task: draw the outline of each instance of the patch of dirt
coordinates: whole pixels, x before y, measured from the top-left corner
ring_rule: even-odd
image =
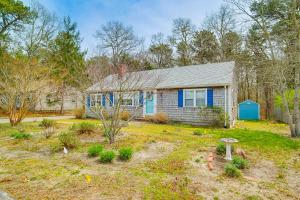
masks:
[[[166,142],[153,142],[155,143],[150,143],[144,148],[146,149],[136,153],[135,153],[132,159],[132,162],[136,163],[140,163],[146,161],[150,161],[159,159],[163,157],[172,152],[174,148],[174,144]]]
[[[238,200],[253,196],[257,197],[259,199],[298,199],[299,193],[295,190],[290,190],[289,186],[283,182],[280,182],[276,179],[278,170],[273,162],[265,160],[258,162],[252,167],[250,163],[250,169],[243,170],[243,178],[229,178],[224,175],[224,166],[227,162],[221,157],[217,157],[213,162],[214,168],[211,172],[207,166],[207,160],[209,151],[204,151],[202,152],[193,152],[192,160],[190,161],[191,167],[187,173],[189,179],[191,179],[190,189],[197,194],[202,196],[206,199],[214,199],[216,196],[220,199],[236,199]]]

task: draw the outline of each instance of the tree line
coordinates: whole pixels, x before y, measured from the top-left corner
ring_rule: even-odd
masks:
[[[145,46],[144,39],[135,34],[132,27],[117,21],[111,21],[101,26],[95,34],[98,52],[97,56],[87,57],[87,51],[82,50],[81,45],[82,39],[78,30],[77,24],[67,17],[61,20],[38,3],[33,3],[29,6],[25,6],[20,0],[0,0],[0,68],[1,107],[9,112],[11,116],[11,123],[16,124],[23,119],[31,105],[31,102],[38,98],[44,87],[50,84],[56,86],[57,90],[56,94],[61,106],[62,113],[64,98],[70,87],[75,88],[82,92],[93,83],[97,82],[103,72],[113,71],[106,68],[115,69],[121,64],[126,64],[130,70],[156,69],[161,68],[218,62],[235,61],[238,89],[238,102],[248,99],[255,100],[261,104],[265,118],[273,120],[275,107],[280,106],[287,114],[292,136],[300,136],[299,97],[299,87],[300,37],[299,13],[300,5],[299,0],[226,0],[217,12],[213,13],[204,20],[200,27],[195,26],[190,19],[182,18],[174,19],[172,29],[169,35],[158,33],[152,36],[150,44]],[[20,107],[24,107],[24,111],[20,112]]]

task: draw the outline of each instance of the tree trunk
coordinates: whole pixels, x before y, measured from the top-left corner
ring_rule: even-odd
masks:
[[[295,136],[300,137],[300,120],[299,103],[299,99],[300,81],[300,70],[299,65],[296,65],[295,72],[295,87],[294,104],[294,116],[295,132]]]
[[[282,97],[283,105],[285,109],[285,111],[287,115],[289,128],[290,128],[291,136],[291,137],[295,137],[295,127],[293,123],[293,118],[291,114],[290,113],[288,102],[287,100],[283,89],[281,89],[280,92]]]
[[[65,91],[65,87],[63,82],[61,89],[61,99],[60,110],[60,114],[64,114],[64,103]]]

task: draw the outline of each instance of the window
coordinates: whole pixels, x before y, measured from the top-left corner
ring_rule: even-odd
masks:
[[[207,89],[186,89],[188,90],[184,90],[184,107],[203,107],[207,105]]]
[[[102,106],[102,94],[91,94],[90,97],[90,106],[93,107],[98,106]]]
[[[139,93],[137,92],[128,92],[123,94],[123,98],[121,104],[121,105],[128,106],[138,106],[139,104]],[[119,98],[119,94],[117,93],[115,93],[114,96],[114,104],[116,104],[117,103]]]

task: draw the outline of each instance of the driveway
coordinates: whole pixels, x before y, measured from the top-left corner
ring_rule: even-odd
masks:
[[[47,119],[57,120],[66,119],[74,119],[75,117],[76,116],[71,116],[72,115],[68,116],[50,116],[46,117],[48,116],[42,117],[29,117],[25,118],[22,122],[32,122],[41,121],[46,118]],[[9,119],[7,118],[0,118],[0,123],[9,123]]]

